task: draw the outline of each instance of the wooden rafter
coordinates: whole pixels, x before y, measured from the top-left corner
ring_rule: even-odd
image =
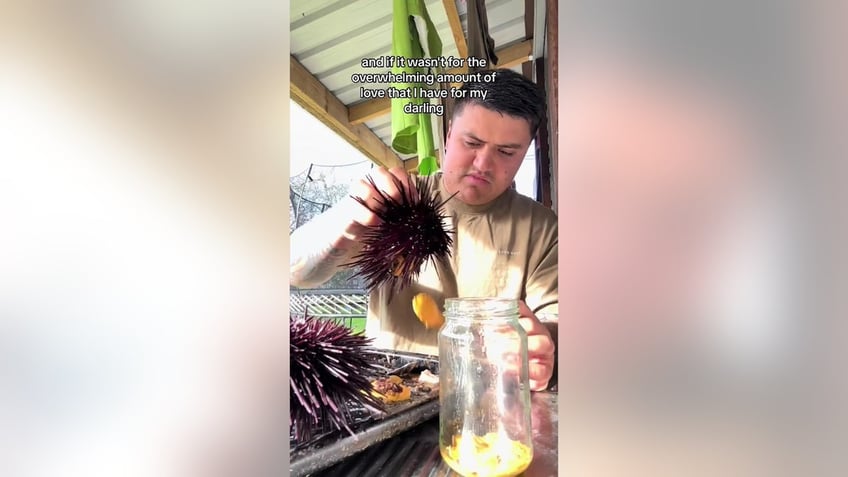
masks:
[[[524,5],[524,12],[525,38],[530,39],[534,37],[534,20],[535,0],[525,0]],[[532,80],[534,79],[532,62],[527,62],[522,65],[522,72],[524,76]]]
[[[351,123],[348,118],[350,113],[347,107],[296,59],[292,56],[290,60],[290,76],[291,80],[290,95],[292,99],[377,164],[389,168],[402,165],[403,161],[377,136],[366,125],[359,123]]]
[[[405,163],[405,168],[407,172],[413,173],[417,173],[418,169],[418,159],[417,157],[413,157],[411,158],[406,160]]]
[[[361,102],[350,106],[348,118],[349,123],[353,125],[359,125],[365,122],[390,113],[391,109],[391,103],[389,98],[380,98]],[[530,59],[532,48],[532,38],[497,50],[496,53],[500,61],[497,68],[510,68],[516,65],[522,64]],[[448,71],[449,73],[458,74],[465,73],[457,69]]]
[[[468,48],[455,0],[443,0],[443,3],[451,29],[452,34],[457,47],[460,58],[466,58],[468,55]]]

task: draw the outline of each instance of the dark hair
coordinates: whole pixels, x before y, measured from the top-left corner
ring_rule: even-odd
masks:
[[[546,100],[544,90],[536,84],[520,74],[508,69],[495,69],[493,70],[481,70],[474,73],[480,73],[481,81],[470,81],[463,84],[460,90],[464,92],[454,103],[453,118],[460,114],[465,106],[469,104],[476,104],[496,112],[518,118],[525,119],[529,124],[531,136],[535,136],[546,110]],[[486,76],[494,73],[494,81],[488,82],[482,81]],[[471,93],[485,91],[485,98],[480,97],[480,93]]]

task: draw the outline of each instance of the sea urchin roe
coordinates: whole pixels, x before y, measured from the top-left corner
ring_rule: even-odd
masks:
[[[444,323],[444,316],[432,296],[427,293],[422,292],[417,294],[413,297],[412,304],[413,310],[420,321],[424,324],[427,329],[439,329]]]
[[[481,436],[471,434],[455,435],[452,439],[452,445],[447,447],[441,446],[441,454],[446,463],[456,472],[465,477],[512,477],[517,476],[527,469],[531,462],[533,457],[531,448],[520,442],[509,439],[506,435],[492,432]]]
[[[389,376],[389,377],[376,380],[372,382],[373,389],[372,394],[377,397],[388,403],[393,402],[399,402],[409,400],[411,396],[411,389],[402,383],[402,379],[397,376]]]
[[[397,255],[392,261],[391,267],[390,271],[392,275],[396,277],[400,277],[403,271],[402,267],[404,263],[405,259],[402,255]]]

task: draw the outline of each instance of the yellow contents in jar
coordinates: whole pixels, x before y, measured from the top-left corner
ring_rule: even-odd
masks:
[[[447,447],[441,446],[441,454],[446,463],[456,472],[465,477],[514,477],[519,475],[528,468],[533,458],[532,449],[523,443],[509,439],[505,434],[491,432],[483,436],[473,434],[457,435],[453,436],[451,446]]]

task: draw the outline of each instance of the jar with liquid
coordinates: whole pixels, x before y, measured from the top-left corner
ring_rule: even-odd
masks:
[[[453,298],[445,301],[445,323],[439,334],[440,390],[440,452],[446,463],[456,472],[465,477],[512,477],[521,474],[530,464],[533,458],[527,346],[527,335],[518,320],[519,316],[517,300],[490,298]]]

